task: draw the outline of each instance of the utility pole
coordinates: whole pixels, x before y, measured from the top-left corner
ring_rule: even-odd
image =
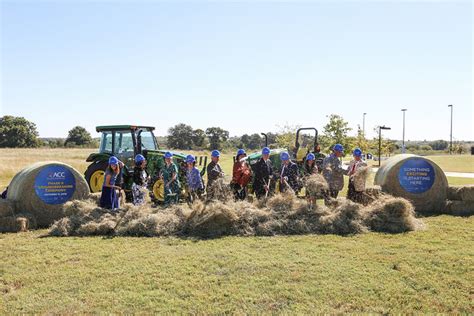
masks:
[[[406,152],[405,143],[405,116],[407,109],[401,109],[401,110],[403,113],[403,130],[402,147],[402,153],[404,154]]]
[[[363,113],[363,136],[365,140],[365,117],[367,113]]]
[[[447,106],[451,108],[451,117],[450,134],[450,150],[449,148],[450,154],[452,154],[453,148],[453,105],[449,105]]]

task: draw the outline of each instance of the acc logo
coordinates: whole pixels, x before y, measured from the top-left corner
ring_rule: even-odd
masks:
[[[67,176],[65,176],[65,172],[53,172],[48,174],[48,178],[56,179],[61,178],[59,179],[63,179]]]

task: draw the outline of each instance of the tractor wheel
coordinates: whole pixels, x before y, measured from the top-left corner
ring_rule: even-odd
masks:
[[[89,185],[90,191],[93,193],[100,192],[102,188],[104,180],[105,171],[108,165],[107,162],[95,162],[88,167],[85,173],[85,177],[87,182]]]
[[[160,202],[164,202],[165,200],[165,185],[163,180],[161,179],[156,179],[152,186],[152,189],[153,197],[156,201]]]

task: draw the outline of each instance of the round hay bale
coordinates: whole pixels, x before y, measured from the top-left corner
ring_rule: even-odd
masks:
[[[448,191],[448,198],[449,200],[460,201],[474,201],[474,185],[465,185],[461,186],[449,186]]]
[[[0,217],[11,216],[13,216],[15,211],[15,202],[10,200],[4,199],[0,199]]]
[[[393,156],[377,171],[374,183],[382,187],[382,191],[397,197],[402,197],[412,202],[417,212],[436,213],[443,211],[447,196],[448,184],[446,176],[439,166],[430,160],[419,156],[408,154]]]
[[[56,220],[63,217],[63,204],[70,200],[79,200],[86,199],[89,195],[89,188],[87,183],[83,176],[75,169],[68,165],[58,162],[39,162],[28,167],[17,173],[10,183],[7,195],[7,199],[15,201],[17,210],[30,213],[34,216],[39,227],[46,227],[52,224]]]
[[[5,217],[1,217],[0,220],[0,233],[11,232],[24,232],[28,231],[29,226],[29,222],[27,218],[23,217],[15,216],[9,216]]]
[[[452,215],[459,216],[469,216],[474,215],[474,201],[447,201],[446,205],[446,209],[447,213]]]

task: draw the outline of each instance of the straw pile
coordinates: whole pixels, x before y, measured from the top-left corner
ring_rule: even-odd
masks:
[[[15,208],[15,204],[14,201],[4,199],[0,199],[0,217],[10,216],[14,215]]]
[[[28,218],[20,216],[8,216],[6,217],[1,217],[0,220],[0,233],[11,232],[23,232],[28,231],[29,225],[29,223]]]
[[[320,174],[314,174],[305,179],[304,184],[305,189],[306,187],[306,191],[310,197],[319,197],[323,195],[323,193],[329,189],[326,179]]]
[[[72,201],[64,205],[65,217],[57,221],[50,227],[49,235],[54,236],[117,235],[122,236],[191,236],[205,238],[211,238],[230,235],[249,236],[265,235],[320,234],[334,234],[345,235],[363,233],[371,230],[392,233],[396,233],[420,229],[419,221],[415,218],[412,205],[404,199],[385,196],[383,200],[365,207],[344,199],[336,200],[333,208],[318,205],[312,206],[304,200],[298,199],[290,193],[276,195],[270,198],[267,203],[250,203],[246,201],[236,202],[231,198],[225,201],[214,200],[207,203],[197,201],[190,205],[181,204],[162,209],[152,208],[149,204],[139,207],[128,204],[119,212],[111,213],[110,211],[99,208],[94,200]]]
[[[391,195],[404,198],[410,201],[414,205],[416,212],[435,213],[444,211],[445,203],[447,196],[448,183],[444,172],[434,162],[419,156],[407,154],[393,156],[377,171],[375,178],[375,184],[381,186],[383,191]],[[426,191],[414,193],[408,191],[401,183],[403,179],[400,176],[400,171],[406,163],[413,165],[421,164],[429,166],[434,172],[432,176],[433,180],[433,184]],[[423,180],[424,184],[419,186],[426,185],[427,180]],[[416,187],[416,183],[411,186]]]
[[[49,204],[44,202],[37,194],[35,184],[37,177],[45,168],[56,167],[65,169],[72,173],[75,188],[70,200],[78,200],[86,198],[89,194],[89,188],[87,183],[81,174],[76,170],[70,166],[59,162],[40,162],[30,166],[17,173],[10,183],[7,195],[7,199],[11,200],[16,202],[16,207],[18,211],[29,213],[35,217],[38,226],[43,227],[48,227],[56,220],[64,216],[62,204]]]
[[[458,201],[474,201],[474,185],[465,185],[461,186],[449,186],[448,191],[448,198],[449,200]]]

